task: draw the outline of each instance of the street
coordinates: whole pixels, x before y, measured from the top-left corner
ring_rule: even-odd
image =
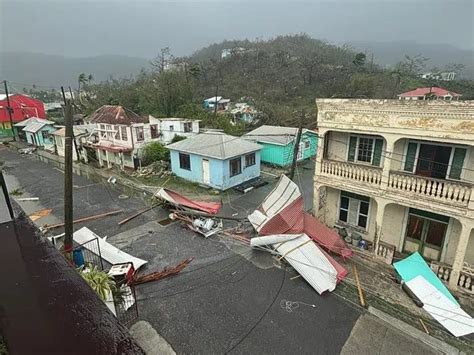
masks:
[[[124,210],[121,214],[74,225],[75,230],[86,226],[111,243],[130,254],[148,261],[144,271],[149,272],[160,270],[167,266],[172,266],[187,258],[193,258],[191,264],[178,275],[167,279],[142,285],[137,288],[139,320],[148,322],[171,346],[176,353],[314,353],[321,354],[366,353],[396,354],[405,353],[434,353],[429,348],[379,322],[375,322],[359,308],[332,294],[320,296],[301,278],[293,278],[297,273],[274,259],[270,254],[246,248],[232,241],[215,236],[205,239],[176,222],[164,226],[157,222],[168,217],[168,212],[158,207],[119,227],[117,222],[145,207],[144,201],[126,196],[111,184],[99,183],[74,175],[74,219],[118,209]],[[35,221],[39,225],[62,222],[63,216],[63,172],[30,156],[22,155],[0,146],[0,161],[4,161],[7,185],[10,191],[17,189],[22,195],[11,197],[38,197],[39,201],[19,202],[27,214],[45,208],[53,208],[52,214]],[[227,214],[233,211],[241,216],[258,205],[271,187],[267,185],[231,201],[224,206],[222,212]],[[61,229],[56,229],[55,234],[62,233]]]

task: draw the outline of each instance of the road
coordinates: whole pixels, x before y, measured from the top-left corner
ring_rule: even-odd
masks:
[[[301,278],[291,279],[297,275],[294,270],[287,269],[268,254],[240,246],[229,240],[214,238],[205,239],[191,232],[177,222],[164,226],[157,222],[167,217],[167,211],[157,208],[140,216],[121,227],[117,226],[118,221],[144,207],[144,202],[134,198],[126,198],[110,184],[97,183],[80,176],[74,176],[74,219],[123,208],[123,214],[89,222],[87,226],[101,236],[108,236],[108,241],[130,254],[148,260],[145,271],[156,271],[190,257],[194,258],[189,267],[175,277],[139,286],[137,290],[139,301],[139,320],[148,322],[172,347],[178,353],[299,353],[338,354],[344,349],[348,353],[371,351],[384,354],[411,353],[431,353],[428,349],[396,332],[375,332],[378,341],[372,346],[359,338],[365,335],[360,329],[368,323],[367,315],[355,306],[331,294],[320,296]],[[53,223],[63,220],[63,172],[30,156],[23,156],[0,146],[0,160],[5,161],[7,182],[10,191],[18,187],[23,193],[20,197],[39,197],[39,202],[19,202],[28,214],[43,208],[53,208],[51,215],[38,220],[36,224]],[[223,208],[242,215],[244,211],[255,207],[265,195],[268,187],[232,201]],[[367,329],[386,329],[378,323],[374,328],[367,325]],[[77,229],[86,224],[78,224],[73,227]],[[290,308],[287,302],[294,302]]]

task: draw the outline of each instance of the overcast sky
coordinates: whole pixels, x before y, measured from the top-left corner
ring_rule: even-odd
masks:
[[[79,57],[107,54],[119,54],[150,58],[154,57],[160,48],[169,46],[175,55],[186,55],[203,46],[226,39],[245,39],[266,38],[278,35],[305,32],[314,37],[336,43],[345,43],[353,41],[372,41],[389,42],[403,40],[414,40],[421,43],[447,43],[463,49],[474,49],[474,0],[354,0],[298,1],[264,0],[242,1],[231,0],[209,1],[183,0],[179,1],[123,0],[0,0],[0,51],[25,51]]]

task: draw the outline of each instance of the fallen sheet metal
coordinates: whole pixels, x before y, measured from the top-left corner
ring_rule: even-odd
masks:
[[[162,188],[155,193],[155,197],[159,198],[175,206],[183,206],[192,209],[204,212],[211,214],[216,214],[221,209],[222,204],[218,202],[210,202],[198,201],[192,200],[174,191]]]
[[[87,244],[83,244],[97,238],[100,250],[101,257],[109,263],[113,265],[118,264],[131,262],[133,265],[135,270],[137,270],[142,266],[148,262],[144,260],[134,257],[129,254],[122,251],[111,244],[107,242],[102,238],[97,235],[86,227],[84,227],[73,233],[73,238],[75,242],[94,253],[98,251],[94,248],[93,248]]]
[[[50,215],[53,209],[41,209],[43,210],[39,210],[32,213],[29,217],[32,221],[35,221],[43,217]]]
[[[452,302],[459,307],[459,304],[446,287],[433,271],[430,268],[426,262],[421,255],[417,251],[408,257],[404,259],[393,264],[395,269],[405,283],[407,283],[418,276],[423,276],[423,278],[443,294]]]
[[[337,271],[330,261],[325,253],[305,234],[300,234],[296,235],[276,235],[253,238],[251,241],[251,246],[257,246],[268,245],[275,249],[310,285],[320,294],[326,291],[333,291],[336,286],[338,278]]]
[[[430,282],[424,278],[424,276],[418,275],[406,283],[410,289],[423,304],[423,309],[425,310],[444,327],[452,334],[457,337],[468,335],[474,332],[474,319],[462,310],[460,306],[455,304]]]

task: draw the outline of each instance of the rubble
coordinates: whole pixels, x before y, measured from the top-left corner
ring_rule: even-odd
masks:
[[[147,177],[151,176],[162,177],[167,177],[171,175],[172,173],[170,169],[170,163],[167,161],[155,161],[147,166],[143,167],[132,173],[131,172],[131,176],[138,177]]]

